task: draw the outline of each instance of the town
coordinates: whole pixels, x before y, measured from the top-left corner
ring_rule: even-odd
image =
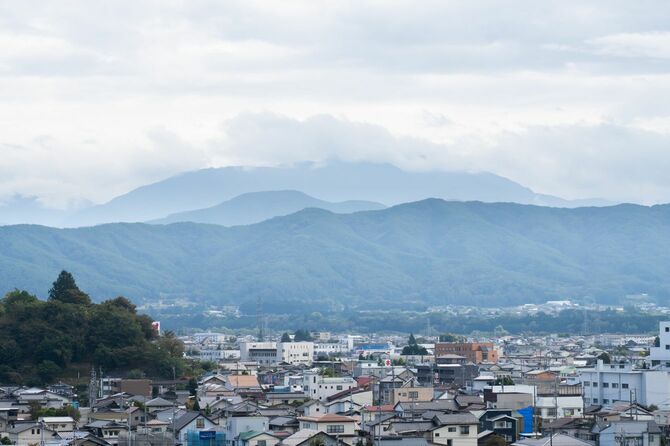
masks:
[[[670,322],[659,323],[658,335],[580,335],[520,336],[503,333],[479,338],[448,334],[435,337],[368,336],[297,330],[293,334],[244,336],[207,332],[180,337],[186,358],[201,362],[208,371],[201,376],[154,380],[129,373],[112,375],[100,369],[91,371],[87,399],[79,398],[73,386],[60,381],[41,387],[0,385],[0,441],[16,446],[356,446],[503,446],[509,444],[523,446],[661,446],[670,436]]]

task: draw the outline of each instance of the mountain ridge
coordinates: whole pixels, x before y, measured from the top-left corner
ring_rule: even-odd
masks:
[[[592,204],[598,205],[611,204],[603,200],[583,200],[576,202],[534,192],[530,189],[506,178],[487,172],[474,173],[459,171],[428,171],[418,172],[406,171],[390,164],[378,163],[353,163],[332,161],[323,165],[304,163],[286,167],[246,167],[236,166],[204,169],[181,173],[157,182],[141,186],[125,194],[116,197],[106,203],[90,207],[74,213],[66,222],[65,226],[87,226],[109,222],[146,221],[163,218],[170,214],[196,209],[210,207],[244,193],[274,190],[298,190],[308,195],[332,202],[345,201],[354,199],[381,203],[388,206],[433,197],[462,201],[479,200],[487,202],[510,202],[569,207]]]
[[[337,213],[350,213],[365,210],[377,210],[385,208],[383,204],[361,200],[350,200],[339,202],[330,202],[318,199],[298,191],[289,190],[271,191],[251,192],[240,195],[211,207],[171,214],[163,218],[148,221],[147,223],[156,224],[163,224],[187,221],[201,223],[219,224],[226,226],[244,225],[256,223],[278,216],[288,215],[309,207],[325,209]]]
[[[486,306],[503,306],[554,299],[596,299],[602,302],[617,302],[629,294],[646,293],[658,301],[670,297],[670,206],[624,205],[569,209],[505,203],[453,202],[435,198],[374,211],[339,214],[312,207],[287,216],[277,217],[253,225],[229,227],[198,223],[174,223],[160,226],[140,223],[117,223],[84,228],[62,229],[25,225],[0,227],[0,287],[8,290],[16,287],[35,292],[47,289],[55,271],[70,270],[96,300],[121,294],[133,299],[151,301],[161,298],[188,297],[192,302],[240,305],[263,298],[274,311],[325,311],[346,306],[352,308],[401,307],[418,303],[428,305],[463,304]]]

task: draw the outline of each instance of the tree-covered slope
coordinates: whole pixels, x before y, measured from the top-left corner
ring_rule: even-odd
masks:
[[[647,293],[658,300],[670,297],[670,209],[666,206],[647,207],[631,205],[596,208],[563,209],[511,204],[460,203],[431,199],[381,210],[340,215],[312,208],[284,217],[275,218],[255,225],[228,228],[213,225],[185,223],[167,225],[113,224],[77,229],[56,229],[34,226],[0,227],[0,288],[9,289],[15,287],[37,292],[48,287],[49,279],[62,269],[72,271],[96,300],[121,294],[136,299],[155,299],[161,296],[180,296],[222,303],[246,303],[263,297],[265,311],[297,311],[349,307],[369,308],[411,306],[412,302],[503,305],[557,298],[581,298],[589,295],[602,301],[616,301],[630,293]]]

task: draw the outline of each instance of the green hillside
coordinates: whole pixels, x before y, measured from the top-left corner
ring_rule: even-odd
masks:
[[[56,229],[27,225],[0,227],[0,290],[19,288],[39,293],[48,288],[51,280],[62,268],[72,272],[95,300],[124,295],[136,301],[154,300],[160,296],[186,297],[207,302],[249,304],[262,297],[265,311],[319,311],[344,308],[411,307],[414,302],[433,304],[509,305],[550,299],[592,297],[604,302],[617,301],[628,294],[646,293],[659,300],[670,298],[670,207],[662,206],[647,207],[627,205],[599,208],[552,208],[503,203],[453,202],[431,199],[380,210],[341,215],[314,208],[249,226],[228,228],[214,225],[182,223],[168,225],[112,224],[80,229]]]

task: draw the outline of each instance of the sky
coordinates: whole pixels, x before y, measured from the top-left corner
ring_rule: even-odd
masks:
[[[47,206],[64,207],[106,201],[133,188],[186,170],[227,165],[289,165],[296,162],[337,160],[389,162],[406,169],[488,171],[510,178],[538,192],[569,198],[593,197],[650,204],[670,201],[670,4],[667,0],[545,1],[343,1],[169,1],[21,1],[0,3],[0,201],[16,195],[34,196]]]

